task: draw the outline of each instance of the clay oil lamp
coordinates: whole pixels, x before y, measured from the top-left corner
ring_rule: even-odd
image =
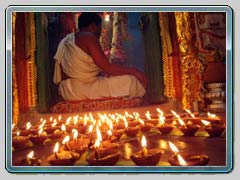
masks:
[[[102,142],[102,136],[100,131],[97,127],[97,138],[94,144],[94,146],[91,150],[87,158],[89,165],[102,166],[111,166],[115,165],[117,161],[118,161],[120,156],[120,152],[118,151],[118,147],[115,146],[115,143],[111,143],[110,141],[105,142],[107,141]]]
[[[54,121],[51,125],[46,126],[46,128],[44,129],[48,134],[52,134],[55,130],[60,129],[58,125],[57,127],[57,121],[55,118]]]
[[[146,118],[147,118],[147,122],[148,122],[154,125],[154,126],[158,124],[158,118],[151,118],[151,115],[149,111],[148,110],[145,114]]]
[[[86,159],[89,164],[89,165],[94,166],[114,166],[118,161],[120,157],[121,153],[117,150],[114,148],[110,148],[102,147],[101,142],[98,138],[95,142],[94,147],[94,149],[88,154],[87,159]]]
[[[184,118],[184,121],[190,121],[194,123],[195,124],[201,124],[200,120],[201,122],[201,120],[199,116],[199,113],[197,117],[196,115],[197,113],[192,113],[190,110],[186,109],[185,110],[188,114],[189,115]]]
[[[22,166],[40,166],[41,164],[41,160],[40,160],[35,157],[34,156],[34,151],[32,151],[26,156],[28,157],[24,158],[21,162],[17,163]]]
[[[207,165],[209,161],[209,157],[208,156],[204,154],[194,155],[186,155],[184,156],[180,155],[178,148],[173,144],[174,143],[169,142],[169,145],[172,150],[175,153],[169,158],[168,162],[173,166],[203,166]]]
[[[23,136],[27,136],[31,134],[31,130],[30,129],[32,126],[33,125],[29,122],[27,122],[25,128],[20,131],[20,135]]]
[[[195,125],[191,123],[192,124],[185,124],[185,123],[177,113],[173,111],[171,111],[177,119],[179,124],[180,124],[180,130],[183,132],[184,136],[194,136],[194,135],[197,131],[199,128],[199,126]]]
[[[128,127],[128,123],[126,119],[124,119],[125,127],[125,134],[129,137],[136,137],[136,135],[137,135],[139,131],[139,127],[138,126],[134,127]]]
[[[129,114],[126,112],[125,113],[126,117],[125,115],[127,122],[128,120],[128,127],[134,127],[138,125],[139,123],[140,122],[136,119],[135,119],[133,115]]]
[[[141,142],[142,148],[142,150],[135,153],[130,156],[131,160],[138,166],[156,166],[158,163],[162,154],[161,150],[157,149],[147,149],[147,142],[145,136],[142,136]]]
[[[15,148],[22,148],[27,146],[28,144],[29,142],[30,144],[29,137],[27,136],[20,136],[20,131],[17,131],[16,134],[17,135],[13,137],[12,142],[12,146]]]
[[[43,144],[45,140],[47,140],[48,137],[46,132],[44,131],[43,133],[43,128],[41,128],[38,132],[38,134],[36,135],[31,136],[30,139],[34,144]]]
[[[53,149],[54,154],[53,154],[48,157],[48,161],[50,165],[55,166],[70,166],[74,165],[75,161],[80,158],[80,155],[78,153],[70,151],[66,151],[62,150],[63,151],[59,152],[59,142],[57,142],[54,147],[54,151]]]
[[[204,130],[207,131],[208,135],[209,133],[209,137],[220,137],[225,129],[225,125],[219,124],[211,124],[211,122],[205,120],[201,120],[201,121],[204,125]]]
[[[183,132],[184,136],[194,136],[197,131],[199,130],[199,126],[191,123],[191,121],[189,121],[186,125],[185,122],[180,118],[179,117],[178,121],[181,126],[180,125],[180,130]]]
[[[160,124],[156,125],[156,127],[161,133],[162,134],[166,134],[170,133],[173,129],[173,125],[169,124],[166,124],[165,121],[165,117],[161,115],[159,117],[159,123]]]
[[[203,119],[207,119],[206,120],[211,122],[211,124],[220,124],[222,122],[220,117],[215,114],[213,114],[209,112],[207,113],[207,117]]]
[[[71,116],[67,118],[65,123],[66,129],[67,132],[71,132],[74,127],[71,122],[72,120],[72,116]]]
[[[139,125],[140,129],[140,131],[146,133],[150,131],[153,126],[154,125],[148,122],[145,122],[141,119],[139,118],[140,127]]]
[[[73,134],[73,140],[69,141],[70,140],[69,136],[66,136],[65,139],[64,139],[62,144],[65,144],[65,146],[67,150],[76,152],[80,154],[81,155],[87,150],[89,141],[86,140],[88,139],[82,139],[78,138],[78,131],[75,129],[72,130]]]

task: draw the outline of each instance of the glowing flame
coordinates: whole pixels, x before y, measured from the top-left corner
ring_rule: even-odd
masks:
[[[187,166],[187,163],[180,154],[177,154],[177,157],[180,165],[183,166]]]
[[[102,140],[102,136],[98,126],[96,128],[97,137],[101,142]]]
[[[159,124],[164,124],[165,122],[166,117],[165,119],[165,117],[160,115],[159,118]]]
[[[129,114],[126,110],[125,112],[125,116],[128,117],[129,115]]]
[[[59,142],[57,142],[54,147],[54,148],[53,152],[56,153],[58,152],[59,148]]]
[[[72,118],[71,116],[69,117],[68,117],[65,124],[68,125],[69,125]]]
[[[161,115],[159,116],[164,116],[164,115],[163,111],[159,108],[156,109],[156,111]]]
[[[58,117],[58,121],[60,121],[62,117],[60,114]]]
[[[34,154],[34,152],[32,151],[26,156],[31,159],[32,159]]]
[[[209,118],[213,118],[213,119],[217,117],[215,114],[211,114],[209,111],[207,114]]]
[[[17,131],[16,134],[18,137],[20,135],[20,131]]]
[[[55,127],[57,124],[56,120],[52,125],[52,127]]]
[[[14,128],[16,124],[14,122],[12,125],[12,131],[13,129]]]
[[[178,118],[178,122],[179,122],[181,126],[185,126],[185,125],[184,121],[180,118]]]
[[[66,131],[66,126],[63,124],[62,123],[61,129],[62,131]]]
[[[205,120],[201,120],[201,121],[205,126],[209,126],[210,124],[210,122]]]
[[[50,122],[52,122],[53,118],[54,117],[50,117]]]
[[[145,124],[143,120],[139,118],[138,122],[139,120],[139,124],[140,122],[143,126]]]
[[[147,142],[145,136],[142,136],[141,143],[142,147],[145,148],[147,147]]]
[[[176,118],[180,118],[180,117],[175,111],[171,110],[171,112]]]
[[[41,135],[43,131],[43,128],[41,128],[38,132],[39,135]]]
[[[190,110],[186,109],[184,110],[193,118],[195,118],[195,116]]]
[[[93,125],[90,125],[88,130],[90,134],[93,130]]]
[[[94,147],[96,148],[100,147],[101,142],[100,141],[98,138],[95,142]]]
[[[73,137],[73,139],[77,139],[78,135],[78,131],[76,129],[72,129]]]
[[[113,124],[111,120],[109,122],[109,127],[111,131],[113,128]]]
[[[27,122],[26,125],[26,130],[30,129],[31,125],[32,126],[30,122]]]
[[[149,111],[148,110],[145,114],[145,115],[149,121],[151,119],[151,115]]]
[[[44,120],[40,126],[39,124],[39,128],[37,129],[39,129],[43,128],[44,124],[45,126],[46,120]]]
[[[110,21],[110,15],[109,14],[105,14],[105,18],[104,16],[105,21],[108,21],[106,22]]]
[[[63,144],[67,143],[70,139],[70,136],[67,136],[63,139],[62,144]]]
[[[86,118],[85,120],[84,118],[84,126],[86,126],[87,122]]]
[[[112,132],[113,131],[109,130],[107,132],[109,136],[112,136]]]
[[[168,142],[170,147],[173,152],[178,153],[179,151],[177,147],[171,142],[170,141]]]
[[[74,121],[74,125],[76,125],[78,122],[78,115],[77,115],[73,117]]]
[[[128,127],[128,123],[126,119],[126,117],[123,118],[123,119],[125,126],[126,129]]]
[[[40,122],[44,121],[43,120],[43,118],[40,118]]]

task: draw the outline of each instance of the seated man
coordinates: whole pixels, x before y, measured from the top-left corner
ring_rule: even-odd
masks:
[[[99,41],[101,30],[101,18],[98,14],[91,12],[87,13],[83,12],[80,16],[78,20],[79,31],[75,33],[71,33],[61,40],[54,58],[55,58],[54,83],[59,84],[58,90],[61,96],[66,100],[98,99],[108,97],[140,97],[145,94],[147,85],[147,79],[143,73],[134,68],[123,67],[118,65],[109,63],[101,48]],[[98,75],[101,70],[110,76],[104,77]]]

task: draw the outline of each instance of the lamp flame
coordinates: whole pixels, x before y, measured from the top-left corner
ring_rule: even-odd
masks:
[[[58,152],[59,148],[59,142],[57,142],[54,147],[54,148],[53,152],[56,153]]]
[[[100,147],[100,140],[98,138],[95,142],[94,147],[96,148]]]
[[[164,115],[163,111],[159,108],[156,109],[156,111],[161,115],[159,116],[164,116]]]
[[[139,124],[140,122],[143,126],[145,124],[143,120],[139,118]]]
[[[165,122],[166,117],[165,119],[165,117],[160,115],[159,118],[159,124],[164,124]]]
[[[205,126],[209,126],[210,124],[210,122],[205,120],[201,120],[201,121]]]
[[[34,152],[32,151],[26,156],[30,159],[32,159],[34,154]]]
[[[109,130],[107,132],[109,136],[112,136],[112,132],[113,131]]]
[[[72,118],[71,116],[69,117],[68,117],[65,124],[67,125],[71,123],[70,122]]]
[[[96,129],[97,137],[99,140],[100,141],[102,141],[102,136],[98,126],[97,127]]]
[[[18,137],[20,135],[20,131],[17,131],[16,134]]]
[[[181,126],[185,126],[185,125],[184,121],[180,118],[178,118],[178,122],[179,122]]]
[[[72,129],[73,137],[73,139],[77,139],[78,135],[78,131],[76,129]]]
[[[148,110],[145,114],[145,115],[149,121],[151,119],[151,115],[149,111]]]
[[[125,126],[126,129],[128,127],[128,123],[125,116],[123,118]]]
[[[171,142],[170,141],[168,142],[170,147],[173,152],[178,153],[179,151],[177,147]]]
[[[38,132],[39,135],[41,135],[43,131],[43,128],[41,128]]]
[[[184,110],[193,118],[195,118],[195,116],[190,110],[186,109]]]
[[[30,129],[31,125],[32,126],[30,122],[27,122],[26,125],[26,130]]]
[[[16,124],[14,122],[12,125],[12,131],[13,129],[14,128]]]
[[[60,114],[58,117],[58,121],[60,121],[62,117]]]
[[[175,111],[171,110],[171,112],[176,118],[180,118],[180,117]]]
[[[63,144],[67,143],[70,139],[70,136],[67,136],[63,139],[62,144]]]
[[[141,143],[142,147],[145,148],[147,147],[147,142],[145,136],[142,136]]]
[[[63,124],[62,123],[61,129],[62,131],[66,131],[66,126]]]
[[[88,130],[90,134],[93,130],[93,125],[90,125]]]
[[[177,157],[180,165],[183,166],[187,166],[187,163],[180,154],[177,154]]]
[[[107,21],[110,21],[110,15],[109,14],[105,14],[105,19],[104,17],[105,21],[109,22]]]
[[[207,114],[209,118],[213,118],[213,119],[217,117],[216,115],[209,112]]]

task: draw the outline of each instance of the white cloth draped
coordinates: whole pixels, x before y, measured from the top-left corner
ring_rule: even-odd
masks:
[[[97,76],[100,70],[98,66],[94,62],[91,56],[90,56],[78,47],[75,43],[75,34],[71,33],[66,36],[60,43],[54,58],[55,58],[55,63],[54,76],[53,80],[55,84],[59,84],[59,94],[66,100],[74,100],[91,99],[95,99],[107,97],[140,97],[145,94],[145,90],[141,83],[133,76],[129,75],[118,76],[102,77]],[[61,68],[64,73],[70,78],[66,80],[62,80],[61,75]]]

